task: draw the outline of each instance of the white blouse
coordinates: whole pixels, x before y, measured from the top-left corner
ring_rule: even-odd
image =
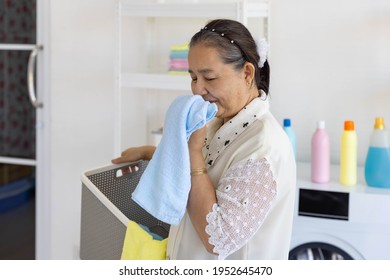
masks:
[[[296,169],[292,146],[287,136],[279,124],[269,111],[269,101],[257,97],[233,118],[222,126],[221,120],[215,118],[210,124],[203,151],[210,178],[216,188],[217,203],[212,208],[206,218],[207,222],[206,232],[209,236],[209,243],[214,245],[214,255],[207,252],[193,227],[187,213],[178,226],[171,226],[168,242],[167,253],[167,259],[287,259],[288,255],[291,235],[296,183]]]

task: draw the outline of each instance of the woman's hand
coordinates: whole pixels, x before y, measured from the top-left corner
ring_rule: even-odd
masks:
[[[191,153],[192,152],[201,152],[204,145],[205,140],[206,136],[207,126],[205,126],[201,128],[192,133],[188,142],[188,144],[190,155]]]
[[[132,162],[140,160],[150,160],[152,157],[156,148],[155,146],[142,146],[138,147],[132,147],[127,149],[122,152],[120,157],[116,158],[111,161],[113,164],[117,164],[129,162]]]

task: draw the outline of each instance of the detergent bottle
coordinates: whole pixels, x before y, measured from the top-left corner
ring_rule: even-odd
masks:
[[[357,182],[357,136],[356,132],[354,128],[354,122],[350,120],[346,120],[344,123],[344,130],[341,137],[340,154],[340,182],[342,185],[351,186],[355,185]]]
[[[330,144],[329,137],[325,129],[325,121],[317,121],[317,128],[312,137],[311,142],[311,179],[313,183],[328,183],[330,180]]]
[[[284,119],[283,124],[283,128],[286,133],[288,136],[292,145],[294,153],[294,157],[296,158],[296,136],[294,131],[292,127],[291,126],[291,120],[287,118],[288,119]]]
[[[384,118],[378,116],[375,120],[374,129],[371,134],[370,141],[365,163],[365,179],[368,186],[383,188],[390,188],[390,148],[388,136],[388,132],[385,128]]]

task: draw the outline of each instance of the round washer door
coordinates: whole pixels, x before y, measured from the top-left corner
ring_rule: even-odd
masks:
[[[351,238],[349,240],[345,240],[338,236],[327,233],[310,233],[302,231],[295,231],[292,237],[289,255],[289,259],[294,260],[360,260],[365,259],[357,247],[358,243],[351,243],[350,241],[355,239]]]
[[[289,260],[351,260],[353,259],[348,253],[341,249],[333,245],[321,242],[309,242],[311,243],[306,243],[298,246],[292,249],[289,254]]]

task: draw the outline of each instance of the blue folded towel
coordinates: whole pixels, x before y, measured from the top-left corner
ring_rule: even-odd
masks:
[[[175,52],[171,52],[169,56],[170,59],[187,59],[188,57],[188,51],[173,51]]]
[[[156,218],[166,223],[176,225],[180,222],[185,212],[191,183],[190,172],[190,163],[188,145],[188,141],[192,133],[202,127],[208,122],[213,119],[217,112],[217,105],[204,101],[200,95],[184,95],[176,98],[168,109],[165,118],[163,134],[160,144],[158,145],[154,154],[141,177],[140,181],[132,195],[133,200],[148,212]]]

